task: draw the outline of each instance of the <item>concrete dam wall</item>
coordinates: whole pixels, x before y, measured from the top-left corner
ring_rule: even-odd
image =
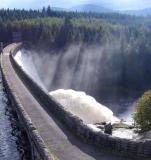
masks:
[[[19,118],[20,126],[21,130],[25,131],[28,137],[29,143],[30,141],[31,155],[31,159],[33,160],[37,159],[42,160],[51,160],[52,158],[42,139],[39,134],[32,122],[29,116],[26,112],[16,93],[16,92],[12,86],[12,81],[9,76],[11,72],[9,69],[10,73],[8,73],[8,68],[10,67],[6,66],[6,64],[8,65],[7,61],[5,57],[10,55],[11,52],[12,54],[18,51],[19,48],[20,50],[21,44],[11,44],[5,48],[1,56],[1,62],[2,76],[4,83],[5,88],[8,94],[10,100],[12,104],[14,110],[17,114],[18,120]]]
[[[92,129],[87,126],[77,117],[66,111],[63,106],[62,106],[58,103],[49,95],[32,80],[22,69],[16,62],[13,57],[11,53],[10,58],[13,65],[16,71],[22,80],[26,85],[32,93],[39,101],[42,105],[47,111],[52,113],[73,133],[84,141],[88,143],[92,144],[98,147],[114,151],[123,155],[129,156],[132,157],[140,157],[147,158],[151,157],[151,142],[150,140],[138,141],[124,139],[116,138],[106,134],[94,132]]]

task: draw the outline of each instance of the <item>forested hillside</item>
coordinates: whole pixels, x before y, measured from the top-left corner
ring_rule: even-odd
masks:
[[[55,49],[59,50],[68,48],[72,44],[77,44],[81,43],[84,46],[95,46],[103,49],[103,56],[104,60],[101,65],[107,65],[107,69],[101,72],[104,76],[103,82],[109,81],[108,85],[117,85],[121,87],[128,88],[132,88],[136,89],[139,87],[145,89],[151,86],[151,26],[150,17],[138,17],[125,15],[114,13],[105,14],[93,13],[78,13],[74,12],[54,11],[50,7],[44,8],[40,11],[36,10],[31,10],[27,11],[23,10],[0,10],[0,41],[6,43],[12,41],[12,32],[21,32],[23,41],[29,41],[38,46],[44,46],[47,48],[55,50]],[[110,76],[105,76],[106,72],[110,72]]]

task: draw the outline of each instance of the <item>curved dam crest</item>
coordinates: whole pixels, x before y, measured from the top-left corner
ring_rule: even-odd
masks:
[[[44,110],[48,112],[53,114],[58,119],[61,126],[62,127],[65,125],[69,130],[81,139],[92,145],[96,146],[102,150],[103,147],[106,150],[112,150],[120,155],[124,155],[132,157],[136,156],[144,159],[150,157],[151,151],[150,152],[151,146],[151,141],[146,140],[144,141],[136,141],[117,138],[105,134],[94,132],[92,129],[85,125],[83,123],[79,118],[74,116],[68,112],[59,104],[51,97],[40,87],[29,77],[29,75],[24,72],[21,67],[16,63],[11,54],[10,55],[10,59],[11,63],[15,69],[20,78],[31,92],[30,97],[28,92],[25,97],[31,99],[33,94],[35,98],[39,100],[39,103],[43,105],[37,110],[37,107],[39,107],[38,103],[31,101],[33,105],[30,105],[30,108],[28,108],[28,104],[25,105],[21,94],[18,95],[24,105],[23,105],[26,110],[32,121],[35,125],[39,133],[48,146],[50,141],[50,146],[49,152],[54,150],[53,153],[57,153],[57,157],[60,159],[72,159],[70,158],[82,160],[82,158],[87,159],[100,159],[100,157],[107,159],[120,159],[120,157],[116,157],[112,155],[106,155],[102,153],[97,151],[97,149],[93,150],[93,147],[88,146],[78,141],[78,139],[74,139],[70,133],[65,128],[63,129],[67,136],[71,138],[73,145],[71,145],[71,140],[69,145],[69,138],[68,140],[60,137],[61,134],[63,134],[61,130],[58,127],[59,133],[55,132],[54,136],[58,135],[56,140],[61,140],[60,147],[65,149],[64,151],[59,150],[58,146],[57,148],[54,144],[52,148],[53,137],[48,137],[52,139],[47,141],[47,139],[44,133],[36,120],[35,122],[36,118],[31,111],[36,104],[36,108],[34,108],[34,112],[42,110],[40,113],[41,119],[45,117],[41,116],[44,115],[48,118],[49,121],[45,121],[45,127],[48,122],[51,126],[53,121],[54,125],[49,129],[50,126],[47,127],[47,133],[52,134],[52,131],[58,131],[53,127],[57,127],[52,119],[50,119],[50,115],[48,116]],[[9,61],[9,55],[5,54],[4,59],[7,60],[2,63],[6,64],[3,67],[7,64],[6,61],[10,62]],[[61,146],[66,143],[64,141],[68,142],[66,145],[71,147],[70,148]],[[15,88],[19,94],[22,92],[17,90],[16,86]],[[31,141],[35,142],[34,136]],[[6,66],[5,70],[8,71]],[[58,143],[60,141],[55,141]],[[4,67],[3,70],[4,72]]]

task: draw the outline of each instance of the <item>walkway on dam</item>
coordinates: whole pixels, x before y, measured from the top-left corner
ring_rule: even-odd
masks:
[[[13,68],[9,58],[9,53],[11,49],[16,45],[14,44],[13,44],[4,49],[3,60],[3,67],[5,67],[5,70],[10,81],[11,81],[11,85],[17,94],[19,99],[23,106],[25,110],[28,114],[31,119],[32,122],[36,127],[40,135],[49,149],[56,159],[65,160],[117,160],[125,160],[124,158],[120,158],[115,156],[104,153],[89,145],[82,142],[72,135],[62,124],[49,113],[46,112],[28,90],[26,87],[19,78]]]

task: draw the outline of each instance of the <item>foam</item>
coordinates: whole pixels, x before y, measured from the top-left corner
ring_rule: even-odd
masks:
[[[113,120],[115,121],[119,120],[117,118],[113,116],[113,112],[110,109],[103,105],[99,103],[92,97],[83,92],[71,90],[58,89],[60,90],[53,91],[49,93],[52,97],[56,99],[64,108],[73,114],[77,116],[82,119],[84,123],[88,124],[92,124],[106,122],[112,122]]]

